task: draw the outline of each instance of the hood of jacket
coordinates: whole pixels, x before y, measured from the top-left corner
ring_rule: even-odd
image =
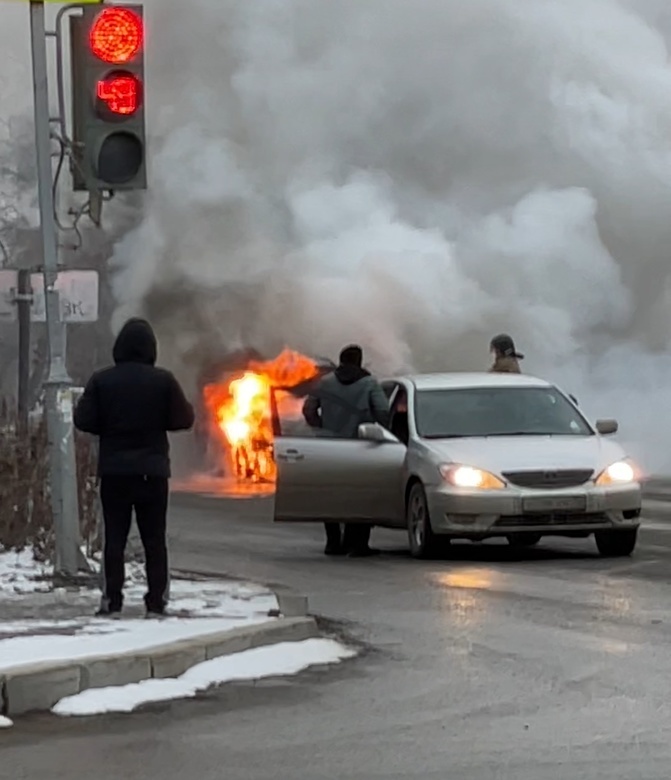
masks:
[[[365,377],[371,376],[369,372],[361,367],[347,364],[341,364],[335,369],[334,373],[338,382],[344,385],[350,385],[355,383]]]
[[[145,319],[133,318],[126,322],[117,336],[113,349],[113,358],[115,363],[140,363],[150,365],[155,365],[157,357],[157,341],[151,325]]]

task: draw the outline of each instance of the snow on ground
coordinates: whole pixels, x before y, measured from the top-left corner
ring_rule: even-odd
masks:
[[[53,631],[64,632],[78,629],[81,625],[81,620],[39,620],[32,619],[21,621],[0,621],[0,638],[4,636],[13,635],[55,632]]]
[[[87,690],[79,694],[62,699],[51,710],[56,714],[66,716],[77,716],[92,715],[114,712],[131,712],[143,704],[191,697],[214,686],[237,680],[255,680],[270,677],[296,674],[311,666],[333,664],[356,655],[356,651],[333,640],[325,639],[311,639],[300,642],[287,642],[254,649],[204,662],[193,667],[178,678],[145,680],[139,683],[122,686]]]
[[[0,729],[7,728],[11,728],[9,727],[13,726],[13,722],[8,718],[0,715]]]
[[[128,580],[125,589],[125,603],[129,612],[122,620],[114,621],[93,616],[100,602],[100,592],[94,588],[75,591],[54,591],[60,609],[67,608],[68,613],[59,620],[53,619],[53,603],[41,603],[47,596],[41,591],[50,589],[50,584],[34,579],[41,574],[40,565],[35,563],[30,552],[14,553],[0,553],[0,599],[10,596],[14,605],[25,605],[26,620],[14,615],[7,621],[0,621],[0,671],[32,663],[59,661],[145,650],[166,643],[268,621],[270,611],[278,609],[277,598],[267,588],[249,583],[221,580],[196,580],[172,579],[170,585],[169,617],[163,620],[138,620],[132,613],[143,614],[143,597],[145,590],[143,567],[137,564],[127,565]],[[24,606],[20,606],[19,617]]]
[[[222,632],[244,625],[256,624],[273,620],[265,615],[252,615],[242,618],[170,618],[163,620],[153,620],[93,621],[70,635],[46,634],[12,637],[0,640],[0,673],[26,665],[38,663],[77,660],[98,656],[113,656],[118,654],[138,652],[169,643],[194,637]]]
[[[51,588],[50,582],[45,579],[51,572],[46,565],[34,561],[32,550],[26,549],[20,552],[8,552],[0,551],[0,596],[15,594],[26,594],[40,592],[48,592]]]
[[[172,579],[170,586],[171,609],[179,611],[195,609],[209,616],[228,616],[230,609],[234,615],[240,601],[256,598],[261,594],[268,594],[269,590],[253,584],[236,582]],[[0,598],[54,592],[67,593],[69,601],[79,598],[93,602],[99,599],[100,594],[94,591],[81,590],[78,595],[63,588],[53,588],[50,567],[34,560],[32,552],[27,549],[20,552],[0,551]],[[141,602],[146,588],[145,584],[144,565],[132,561],[126,565],[126,583],[124,591],[126,603]],[[92,560],[93,567],[97,569],[97,562]]]

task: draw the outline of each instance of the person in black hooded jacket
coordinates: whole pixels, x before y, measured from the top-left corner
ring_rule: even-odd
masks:
[[[156,367],[157,343],[153,330],[146,320],[134,318],[126,322],[117,337],[113,350],[114,366],[93,373],[75,410],[74,421],[76,429],[99,437],[98,471],[104,523],[104,560],[105,590],[99,614],[117,616],[123,607],[124,557],[133,509],[145,552],[148,590],[144,600],[148,615],[161,615],[165,611],[168,580],[166,529],[170,467],[168,431],[188,430],[194,425],[194,411],[174,376],[167,370]]]

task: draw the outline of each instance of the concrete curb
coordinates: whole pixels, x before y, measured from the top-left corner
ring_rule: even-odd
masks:
[[[263,623],[215,633],[207,634],[134,652],[109,656],[88,657],[81,660],[27,665],[14,668],[0,676],[0,714],[14,716],[34,711],[49,710],[61,699],[91,688],[123,685],[151,678],[177,677],[193,666],[205,661],[250,649],[283,642],[295,642],[319,636],[319,629],[314,618],[303,615],[269,620]],[[290,609],[302,609],[304,598],[293,595],[285,605]],[[282,611],[281,594],[278,600]]]

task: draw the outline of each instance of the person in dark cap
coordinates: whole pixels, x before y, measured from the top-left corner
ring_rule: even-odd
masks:
[[[490,369],[490,373],[511,373],[520,374],[521,372],[519,361],[524,359],[524,355],[517,353],[513,339],[508,334],[501,334],[494,337],[490,344],[490,348],[494,361]]]
[[[76,429],[99,437],[99,456],[98,469],[104,525],[104,567],[105,587],[99,615],[119,616],[123,607],[124,557],[133,511],[145,552],[148,590],[145,599],[147,616],[159,616],[165,613],[168,585],[168,565],[166,539],[166,523],[170,469],[168,431],[190,430],[194,423],[194,411],[174,376],[167,370],[156,367],[157,343],[153,330],[147,320],[132,318],[122,327],[113,348],[114,366],[93,373],[75,410],[74,421]]]
[[[303,413],[306,422],[312,427],[319,428],[339,438],[357,438],[359,424],[375,422],[387,427],[389,423],[390,410],[387,398],[380,384],[363,366],[363,352],[359,345],[349,345],[341,351],[337,368],[321,379],[304,404]],[[368,546],[372,525],[345,525],[344,533],[338,523],[325,523],[327,541],[325,555],[341,555],[348,554],[353,557],[363,557],[376,553]]]

